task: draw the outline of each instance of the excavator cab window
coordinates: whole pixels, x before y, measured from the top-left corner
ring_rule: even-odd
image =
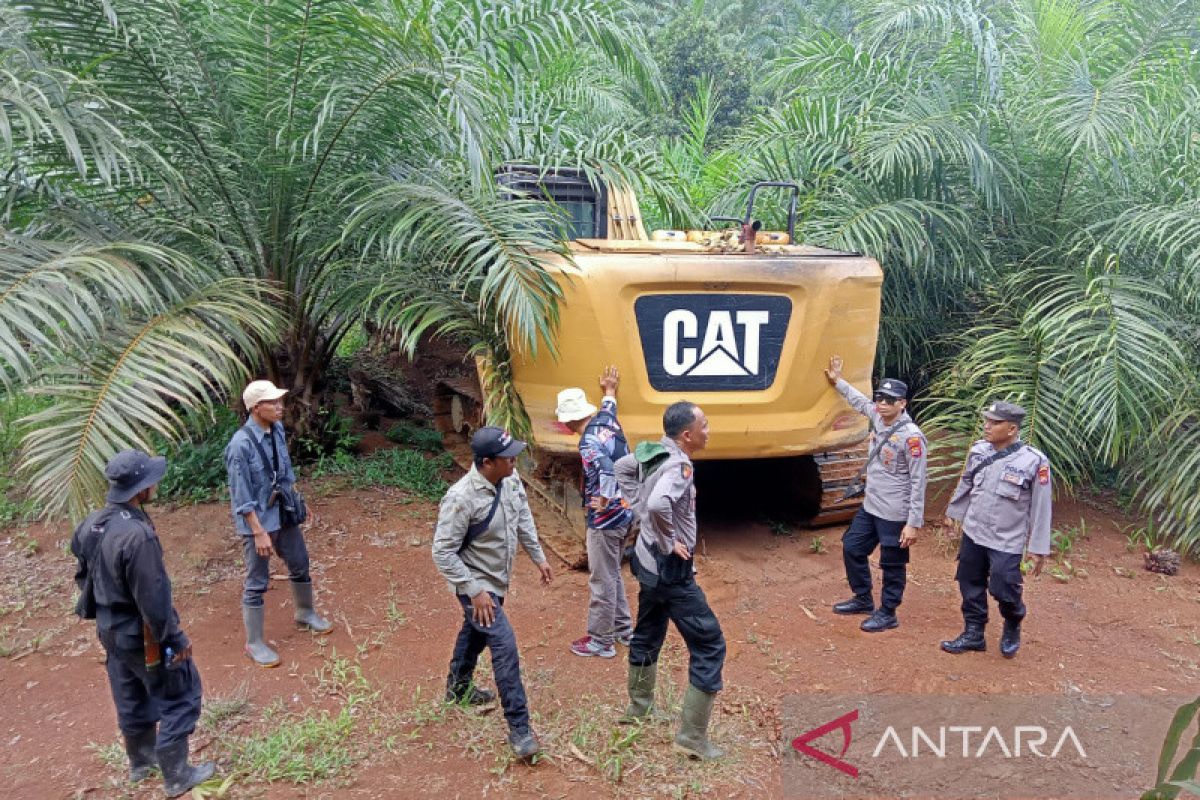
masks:
[[[607,191],[593,187],[579,170],[562,169],[541,173],[535,168],[510,165],[500,169],[496,176],[498,184],[504,189],[510,190],[506,196],[510,198],[520,195],[541,199],[556,206],[562,215],[568,239],[607,238]]]

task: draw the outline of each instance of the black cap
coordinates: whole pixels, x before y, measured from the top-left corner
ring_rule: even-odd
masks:
[[[485,426],[478,429],[471,438],[471,448],[475,456],[481,458],[514,457],[525,449],[526,443],[516,439],[509,433],[501,428],[494,426]]]
[[[1005,421],[1014,423],[1020,425],[1023,421],[1027,413],[1025,409],[1018,405],[1002,401],[996,401],[987,406],[982,413],[985,418],[995,421]]]
[[[908,389],[905,383],[895,379],[884,379],[875,390],[875,394],[882,394],[899,399],[906,399]]]
[[[139,450],[126,450],[118,453],[106,464],[105,475],[111,485],[106,497],[107,501],[117,503],[125,503],[143,490],[160,482],[166,471],[166,458],[161,456],[152,457]]]

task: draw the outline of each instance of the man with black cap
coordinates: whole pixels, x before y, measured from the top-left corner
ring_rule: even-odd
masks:
[[[316,635],[326,635],[332,631],[332,624],[316,612],[308,551],[300,525],[295,519],[286,518],[281,489],[292,491],[296,478],[288,450],[282,421],[284,412],[283,399],[287,392],[266,380],[256,380],[247,385],[241,396],[250,418],[231,438],[224,452],[235,528],[241,539],[246,570],[242,600],[243,621],[246,633],[245,654],[258,666],[269,668],[280,665],[280,657],[266,642],[264,635],[265,609],[263,595],[270,584],[269,559],[273,553],[282,558],[288,568],[294,606],[294,620],[297,626]]]
[[[984,409],[984,438],[971,446],[964,469],[947,510],[947,523],[962,532],[956,577],[960,588],[965,629],[956,639],[940,643],[943,650],[952,654],[986,650],[984,631],[988,617],[987,592],[995,598],[1005,623],[999,645],[1002,656],[1014,658],[1020,646],[1020,629],[1027,610],[1022,600],[1023,584],[1021,561],[1026,550],[1033,556],[1031,574],[1038,575],[1050,548],[1052,497],[1050,467],[1046,455],[1020,440],[1020,429],[1027,412],[1019,405],[997,400]]]
[[[474,466],[447,491],[440,504],[432,549],[433,562],[459,600],[464,618],[454,649],[447,682],[446,701],[478,706],[495,700],[495,693],[475,686],[472,680],[479,656],[485,647],[491,651],[492,669],[509,732],[508,740],[517,758],[530,759],[541,751],[531,728],[526,696],[520,674],[519,653],[514,632],[503,607],[519,542],[538,568],[543,586],[552,582],[553,572],[540,545],[524,486],[515,470],[516,457],[527,446],[499,427],[485,426],[477,430],[471,440]]]
[[[873,402],[842,378],[843,359],[834,355],[826,372],[827,379],[855,410],[868,417],[871,424],[871,444],[864,470],[866,480],[864,501],[843,537],[843,557],[847,578],[854,597],[833,605],[834,612],[840,614],[870,614],[859,626],[864,632],[878,632],[898,627],[896,610],[901,603],[906,583],[906,570],[911,554],[910,548],[924,526],[924,506],[927,477],[928,446],[923,433],[907,413],[907,385],[896,379],[883,379],[875,391]],[[878,545],[883,584],[879,609],[875,608],[868,558]]]
[[[171,584],[164,565],[160,540],[143,506],[152,500],[166,469],[165,457],[151,457],[137,449],[116,453],[104,470],[110,485],[106,507],[89,515],[74,532],[70,549],[79,562],[75,578],[81,593],[75,612],[84,619],[96,619],[99,639],[106,652],[106,669],[130,766],[130,780],[136,782],[148,777],[155,766],[161,768],[167,797],[176,797],[210,778],[216,770],[211,761],[194,767],[188,763],[188,741],[201,711],[201,680],[192,658],[192,647],[172,603]]]

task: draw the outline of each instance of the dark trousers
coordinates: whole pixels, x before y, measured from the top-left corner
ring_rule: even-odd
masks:
[[[191,736],[201,712],[202,687],[199,674],[192,658],[170,666],[160,665],[153,676],[146,668],[144,651],[141,647],[130,649],[134,638],[102,630],[98,636],[106,651],[106,669],[121,731],[129,737],[158,726],[157,747],[164,747]]]
[[[705,594],[689,574],[679,581],[659,582],[653,587],[640,583],[637,617],[629,649],[630,665],[645,666],[656,663],[666,636],[668,621],[673,622],[689,650],[689,682],[705,693],[715,693],[722,689],[722,670],[727,648],[719,622],[709,606]]]
[[[1026,608],[1022,600],[1023,582],[1020,566],[1022,558],[1020,554],[1003,552],[977,544],[965,532],[961,538],[956,575],[962,598],[962,611],[965,623],[984,626],[988,619],[988,606],[986,596],[989,591],[997,601],[1001,616],[1008,621],[1018,623],[1026,616]]]
[[[302,532],[299,526],[289,526],[269,534],[274,550],[283,560],[288,567],[290,580],[294,582],[306,583],[310,581],[309,566],[309,558]],[[259,556],[255,548],[253,536],[242,536],[246,571],[242,604],[248,607],[260,607],[264,604],[263,595],[268,588],[270,579],[269,566],[270,557]]]
[[[860,508],[843,536],[843,557],[846,575],[850,588],[856,596],[872,598],[872,581],[868,559],[876,547],[880,546],[880,563],[882,574],[881,608],[892,613],[901,603],[906,584],[906,569],[911,556],[910,549],[899,547],[900,536],[905,523],[886,520],[873,515]]]
[[[522,731],[530,727],[527,700],[520,674],[519,653],[514,631],[503,609],[504,598],[490,593],[496,604],[494,621],[490,627],[485,627],[474,621],[471,599],[464,595],[457,595],[464,612],[464,620],[456,641],[450,667],[451,682],[456,689],[461,689],[470,684],[480,655],[485,647],[490,649],[493,673],[505,718],[511,730]]]

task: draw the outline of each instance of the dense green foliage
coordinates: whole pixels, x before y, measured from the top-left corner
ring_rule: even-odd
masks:
[[[572,164],[639,188],[649,220],[685,228],[739,208],[753,180],[792,180],[802,185],[798,233],[807,242],[868,252],[885,266],[885,297],[877,371],[901,375],[920,388],[923,421],[950,433],[943,452],[959,454],[987,399],[1010,398],[1031,409],[1025,437],[1049,453],[1061,486],[1115,479],[1160,530],[1191,547],[1200,539],[1200,79],[1200,4],[1195,0],[850,0],[697,0],[626,5],[588,0],[200,3],[177,0],[102,5],[56,0],[2,12],[5,247],[0,258],[0,347],[6,391],[31,388],[54,402],[26,421],[22,475],[52,509],[78,506],[97,491],[96,466],[118,446],[182,436],[184,412],[220,400],[251,371],[289,384],[301,434],[315,442],[340,435],[318,418],[326,366],[365,315],[414,351],[432,331],[457,337],[490,365],[484,386],[492,419],[520,428],[524,412],[506,377],[512,351],[553,347],[558,291],[531,250],[560,250],[542,203],[499,200],[490,175],[499,163]],[[767,202],[761,210],[771,228],[781,225],[780,209]]]

